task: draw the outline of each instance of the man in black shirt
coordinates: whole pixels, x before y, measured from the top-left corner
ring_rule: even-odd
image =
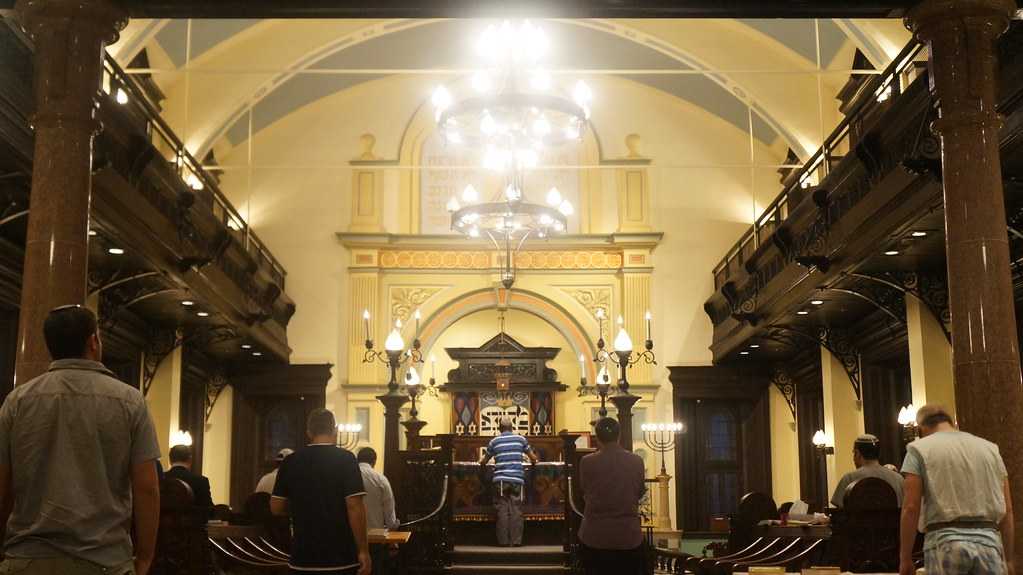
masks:
[[[308,417],[306,430],[311,444],[291,455],[282,462],[270,504],[272,512],[277,515],[292,515],[293,536],[290,570],[298,574],[314,572],[318,575],[370,575],[371,569],[362,476],[353,453],[335,446],[336,426],[333,414],[325,409],[316,409]]]

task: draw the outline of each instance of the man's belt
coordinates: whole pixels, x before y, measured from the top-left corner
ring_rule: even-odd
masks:
[[[959,520],[955,521],[934,523],[927,525],[926,530],[928,532],[936,531],[944,529],[956,528],[963,529],[983,529],[998,530],[998,524],[992,521],[974,520]]]

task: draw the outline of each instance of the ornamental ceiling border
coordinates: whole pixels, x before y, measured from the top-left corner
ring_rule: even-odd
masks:
[[[500,268],[504,255],[498,252],[477,250],[457,251],[429,250],[380,250],[378,256],[378,266],[382,269],[443,269],[466,270],[490,270]],[[605,251],[573,250],[571,251],[523,251],[515,254],[515,267],[520,270],[604,270],[615,271],[622,268],[625,257],[621,251]]]

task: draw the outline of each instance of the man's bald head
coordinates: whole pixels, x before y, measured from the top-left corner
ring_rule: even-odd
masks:
[[[950,426],[954,425],[954,420],[946,408],[940,405],[934,404],[929,404],[921,407],[917,410],[916,421],[922,437],[935,432],[943,424]]]

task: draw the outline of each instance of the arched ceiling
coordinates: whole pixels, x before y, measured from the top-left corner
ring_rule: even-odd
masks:
[[[474,66],[471,42],[485,23],[475,20],[323,21],[337,25],[323,29],[311,21],[229,20],[174,20],[133,22],[139,31],[118,56],[125,61],[145,47],[153,67],[169,71],[155,77],[168,96],[165,108],[171,117],[186,117],[186,142],[199,155],[217,145],[232,147],[246,140],[250,130],[255,133],[316,100],[392,73],[436,73],[439,81]],[[544,27],[552,41],[550,69],[579,72],[599,70],[632,80],[703,108],[740,130],[752,130],[752,137],[780,149],[791,148],[804,158],[817,147],[827,120],[818,107],[788,97],[786,93],[821,92],[821,99],[831,99],[847,78],[854,51],[859,48],[872,60],[890,58],[890,46],[899,41],[879,36],[894,35],[889,23],[781,20],[642,20],[620,21],[584,20],[545,20]],[[245,59],[256,43],[266,56]],[[183,67],[190,72],[188,81],[181,82]]]

